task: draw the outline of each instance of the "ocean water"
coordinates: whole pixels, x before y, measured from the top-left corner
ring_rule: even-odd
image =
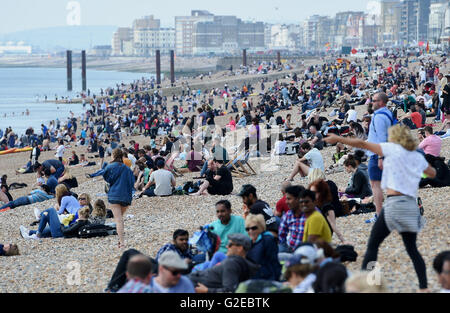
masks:
[[[58,118],[62,121],[68,118],[71,110],[78,117],[83,111],[82,104],[66,104],[44,103],[44,98],[46,94],[49,100],[54,100],[56,94],[59,98],[68,96],[74,99],[81,91],[82,86],[81,75],[81,69],[72,69],[73,91],[67,93],[66,69],[62,68],[0,68],[0,128],[4,131],[6,127],[12,126],[13,131],[17,134],[23,134],[28,127],[33,127],[36,133],[40,134],[41,124],[44,122],[47,126],[49,121],[54,120]],[[100,88],[115,87],[117,83],[130,83],[143,77],[148,79],[156,75],[149,73],[135,73],[91,70],[87,69],[87,87],[93,94],[100,95]],[[29,113],[28,117],[25,113],[28,108]]]

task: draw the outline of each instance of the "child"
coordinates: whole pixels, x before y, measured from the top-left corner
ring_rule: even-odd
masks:
[[[103,200],[99,199],[94,203],[94,207],[91,215],[89,218],[90,223],[93,224],[104,224],[106,219],[106,206]]]

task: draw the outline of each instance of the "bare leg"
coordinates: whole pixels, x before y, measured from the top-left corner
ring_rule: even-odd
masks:
[[[111,209],[113,213],[115,223],[116,223],[117,232],[119,237],[119,248],[123,248],[125,245],[124,232],[124,228],[123,215],[125,212],[127,208],[123,207],[118,204],[111,204]]]
[[[293,178],[299,173],[300,169],[299,165],[299,161],[296,161],[296,163],[293,170],[290,175],[288,179],[288,181],[293,181]]]
[[[301,162],[298,162],[299,164],[300,173],[301,177],[305,177],[308,176],[309,171],[310,167],[307,165]]]
[[[383,192],[381,188],[381,181],[371,181],[373,180],[370,181],[371,185],[373,194],[373,198],[376,209],[376,213],[378,217],[380,213],[382,208],[383,200]]]
[[[3,203],[8,203],[9,201],[9,200],[6,194],[0,190],[0,201],[5,202]]]
[[[198,192],[190,195],[193,195],[191,196],[208,195],[207,191],[206,191],[209,186],[209,182],[208,181],[204,181],[202,185],[200,187]]]

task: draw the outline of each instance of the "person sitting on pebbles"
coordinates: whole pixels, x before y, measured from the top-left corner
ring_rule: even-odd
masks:
[[[233,187],[232,177],[231,173],[226,166],[223,160],[212,159],[214,160],[209,161],[207,175],[206,179],[200,187],[198,192],[190,195],[196,196],[203,195],[228,195],[232,193]]]

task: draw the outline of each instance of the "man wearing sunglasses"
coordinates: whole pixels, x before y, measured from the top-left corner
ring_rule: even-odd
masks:
[[[192,273],[188,276],[192,282],[196,285],[195,290],[198,293],[209,293],[230,292],[234,292],[240,282],[247,280],[258,271],[259,265],[255,264],[247,259],[246,256],[251,247],[251,240],[247,235],[236,233],[228,235],[227,254],[227,258],[219,264],[205,270]]]
[[[150,285],[152,288],[154,293],[195,293],[194,287],[191,281],[187,277],[182,275],[188,268],[188,264],[174,251],[166,251],[159,257],[158,264],[158,275],[151,281]]]

